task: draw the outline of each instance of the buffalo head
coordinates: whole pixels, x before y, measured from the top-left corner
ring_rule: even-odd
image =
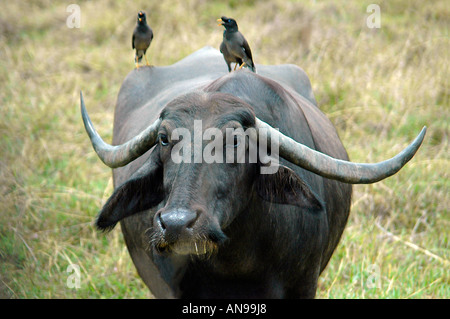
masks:
[[[250,200],[256,195],[262,200],[299,206],[313,214],[317,214],[324,210],[322,203],[300,178],[290,169],[281,165],[269,174],[261,174],[261,169],[268,165],[267,160],[263,161],[259,158],[252,159],[252,152],[257,149],[256,119],[252,107],[236,97],[222,93],[195,92],[178,98],[167,105],[148,134],[153,137],[152,152],[147,162],[126,182],[117,188],[102,209],[96,222],[97,227],[102,230],[112,229],[118,221],[126,217],[157,206],[159,207],[153,217],[152,227],[148,232],[150,242],[159,253],[174,252],[180,254],[209,254],[215,251],[227,238],[223,231],[234,219],[237,213],[245,210]],[[85,110],[82,97],[82,114],[89,133],[99,154],[112,158],[121,157],[120,152],[122,146],[105,146],[113,151],[103,153],[102,142],[94,130]],[[131,158],[136,154],[133,147],[134,140],[127,143],[127,151]],[[181,154],[183,161],[177,161],[174,157]],[[119,164],[124,166],[124,160],[118,159]],[[138,137],[142,141],[149,137]]]

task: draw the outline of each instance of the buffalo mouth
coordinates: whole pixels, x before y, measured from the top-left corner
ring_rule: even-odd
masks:
[[[198,240],[183,240],[177,241],[173,243],[169,243],[163,240],[157,242],[153,244],[153,246],[157,252],[162,254],[167,253],[172,253],[180,255],[210,256],[217,252],[219,245],[215,242],[211,240],[200,239]]]
[[[221,245],[226,242],[228,238],[222,231],[218,229],[214,231],[212,230],[208,232],[200,234],[193,234],[190,236],[184,236],[176,239],[168,237],[159,229],[150,228],[149,231],[154,230],[150,236],[150,245],[158,254],[163,254],[193,255],[210,257],[216,253]]]

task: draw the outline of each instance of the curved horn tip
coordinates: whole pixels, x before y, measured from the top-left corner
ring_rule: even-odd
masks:
[[[80,93],[80,106],[82,119],[86,130],[88,134],[92,141],[92,136],[94,136],[96,132],[94,134],[95,128],[94,130],[93,125],[87,112],[83,96],[81,90]]]
[[[424,138],[426,134],[427,128],[427,126],[424,126],[413,142],[410,144],[416,144],[417,146],[416,152],[418,149],[422,144],[424,139]]]
[[[424,126],[422,129],[420,134],[421,134],[425,135],[427,130],[427,126]]]
[[[80,91],[80,107],[83,119],[87,116],[89,118],[87,114],[87,112],[84,101],[83,95],[81,89]]]
[[[84,103],[84,101],[82,92],[80,89],[80,101],[83,105]]]

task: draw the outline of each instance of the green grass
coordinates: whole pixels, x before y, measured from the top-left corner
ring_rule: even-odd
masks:
[[[208,44],[218,49],[223,30],[216,26],[216,19],[222,15],[233,16],[250,43],[256,63],[269,64],[293,63],[302,67],[309,74],[318,103],[335,125],[353,161],[374,162],[393,156],[410,142],[425,124],[428,128],[425,141],[418,153],[406,167],[394,176],[376,184],[355,186],[351,215],[340,244],[319,281],[318,298],[450,298],[449,133],[450,114],[449,99],[449,44],[450,11],[446,1],[379,1],[381,12],[381,29],[368,29],[365,23],[367,6],[374,1],[348,1],[337,4],[329,0],[317,2],[307,1],[134,1],[130,4],[105,0],[80,2],[82,21],[81,29],[66,28],[66,1],[39,1],[4,2],[0,17],[0,298],[147,298],[152,297],[138,276],[129,256],[119,228],[106,235],[96,231],[92,224],[99,209],[112,190],[111,171],[98,160],[90,145],[79,114],[79,91],[82,90],[92,119],[101,135],[110,142],[115,102],[122,80],[134,68],[131,36],[137,11],[144,9],[156,35],[147,56],[154,65],[169,65]],[[79,290],[67,287],[69,264],[80,265],[81,279]]]

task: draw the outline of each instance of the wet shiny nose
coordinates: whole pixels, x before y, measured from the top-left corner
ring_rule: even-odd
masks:
[[[194,224],[198,217],[198,213],[188,210],[171,210],[173,211],[163,212],[159,213],[159,220],[161,227],[163,230],[167,241],[176,241],[185,234],[188,235],[191,231]]]

